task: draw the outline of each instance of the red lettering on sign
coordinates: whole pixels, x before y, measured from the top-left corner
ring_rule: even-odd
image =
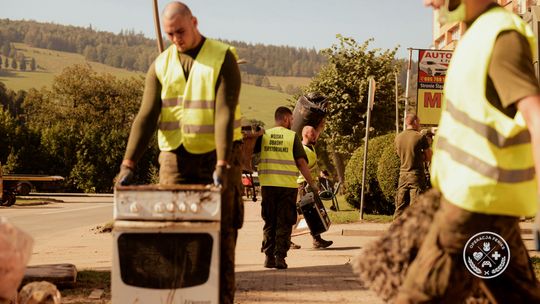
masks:
[[[442,93],[436,93],[428,92],[424,92],[424,107],[429,108],[439,108],[441,107]]]

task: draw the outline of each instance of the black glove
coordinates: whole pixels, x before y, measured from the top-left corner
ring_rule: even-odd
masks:
[[[228,165],[217,165],[213,173],[213,177],[214,183],[217,186],[225,187],[227,184],[227,180],[230,166]]]
[[[134,174],[133,169],[127,166],[121,164],[120,171],[117,176],[115,186],[126,186],[131,184],[133,180],[134,176]]]

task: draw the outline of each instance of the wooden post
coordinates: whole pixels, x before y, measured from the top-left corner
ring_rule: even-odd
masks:
[[[160,25],[159,15],[158,4],[157,0],[153,0],[153,4],[154,20],[155,28],[157,39],[157,44],[159,52],[161,54],[164,50],[163,40],[162,37]]]

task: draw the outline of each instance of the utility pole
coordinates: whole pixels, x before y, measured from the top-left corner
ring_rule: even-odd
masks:
[[[158,2],[157,0],[153,0],[153,10],[154,22],[157,39],[157,44],[159,52],[161,54],[164,50],[163,40],[162,37],[160,25],[159,15]]]
[[[363,159],[362,183],[361,193],[360,212],[360,219],[363,220],[363,214],[364,200],[365,180],[366,176],[368,147],[369,139],[369,133],[371,116],[371,112],[373,108],[374,103],[374,99],[376,88],[376,83],[373,76],[370,76],[368,79],[369,84],[368,99],[367,113],[366,124],[366,128],[365,143]]]
[[[395,77],[395,119],[396,135],[399,134],[399,94],[398,89],[399,91],[398,80],[398,73],[396,72],[394,73]]]
[[[409,54],[407,71],[407,75],[405,95],[405,100],[404,117],[406,117],[409,105],[409,99],[410,75],[412,67],[412,54],[413,50],[412,48],[408,48]],[[403,130],[405,130],[406,129],[405,120],[404,118],[403,125]]]

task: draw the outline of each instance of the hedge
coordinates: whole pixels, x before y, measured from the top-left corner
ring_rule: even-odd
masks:
[[[390,146],[394,146],[395,133],[385,134],[374,138],[369,141],[366,174],[366,184],[364,200],[364,212],[372,214],[392,214],[394,205],[392,201],[388,201],[385,197],[381,189],[377,180],[377,173],[379,161],[385,149]],[[360,205],[360,200],[361,194],[364,145],[362,145],[352,155],[346,167],[345,173],[346,189],[345,195],[348,203],[355,208],[359,209]]]

